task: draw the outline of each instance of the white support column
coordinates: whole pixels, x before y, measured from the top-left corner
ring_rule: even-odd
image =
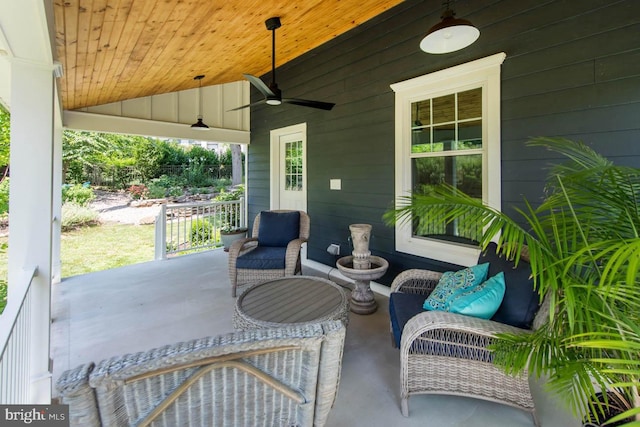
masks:
[[[54,110],[53,149],[52,182],[54,190],[52,196],[53,201],[52,222],[52,274],[51,272],[52,284],[60,283],[61,279],[61,226],[62,186],[64,177],[62,175],[63,170],[62,163],[62,141],[63,137],[62,114],[60,106],[57,102],[59,98],[57,90],[54,97]]]
[[[17,283],[20,272],[24,267],[37,266],[37,274],[32,283],[32,302],[33,306],[30,328],[30,403],[49,404],[51,397],[51,376],[49,364],[51,300],[53,209],[54,205],[53,184],[55,141],[54,132],[57,107],[54,96],[54,80],[51,66],[14,59],[11,71],[11,152],[9,266],[9,300],[13,283]]]

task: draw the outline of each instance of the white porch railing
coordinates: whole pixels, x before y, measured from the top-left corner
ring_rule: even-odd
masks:
[[[246,227],[246,221],[244,213],[244,198],[233,201],[196,203],[184,204],[162,205],[155,222],[155,259],[163,259],[172,255],[221,247],[220,230],[227,225],[234,228]]]
[[[12,284],[11,295],[3,313],[0,317],[0,404],[23,404],[30,401],[31,370],[30,365],[31,341],[32,289],[32,283],[37,271],[36,267],[23,271],[14,289]]]

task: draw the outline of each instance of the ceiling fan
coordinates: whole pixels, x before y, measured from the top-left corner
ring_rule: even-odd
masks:
[[[280,17],[273,17],[266,20],[265,23],[268,30],[272,31],[272,70],[271,74],[272,80],[268,86],[259,78],[249,74],[242,74],[246,79],[263,94],[264,98],[263,100],[235,108],[228,111],[233,111],[265,103],[269,105],[279,105],[285,103],[320,109],[327,110],[331,110],[335,104],[333,103],[293,98],[283,98],[281,90],[278,87],[275,77],[275,30],[281,26]]]

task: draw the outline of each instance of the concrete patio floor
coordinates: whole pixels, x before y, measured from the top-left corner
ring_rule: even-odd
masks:
[[[233,331],[232,318],[234,302],[227,273],[227,255],[222,249],[160,261],[154,261],[65,279],[53,288],[52,352],[54,381],[66,370],[85,362],[101,360],[112,356],[141,351],[175,342]],[[420,395],[410,398],[410,415],[408,419],[401,415],[399,407],[399,357],[397,349],[392,348],[388,330],[388,297],[376,294],[379,310],[371,315],[350,314],[344,352],[342,374],[337,401],[331,412],[327,425],[332,427],[425,426],[451,427],[456,426],[527,427],[534,426],[531,417],[523,411],[495,403],[455,396]],[[534,383],[532,387],[541,427],[576,427],[581,425],[555,404],[555,400]],[[323,275],[317,270],[307,267],[302,272],[308,275]]]

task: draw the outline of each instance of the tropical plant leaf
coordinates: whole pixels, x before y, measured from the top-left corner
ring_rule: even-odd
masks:
[[[549,304],[547,323],[535,331],[519,334],[500,334],[492,347],[495,363],[511,374],[526,372],[548,377],[548,388],[565,400],[577,415],[603,410],[596,397],[597,390],[615,387],[630,402],[638,398],[640,370],[640,177],[640,169],[617,166],[585,144],[561,138],[534,138],[528,145],[546,148],[565,157],[566,161],[551,168],[545,187],[545,199],[536,207],[525,200],[523,209],[514,208],[516,215],[512,218],[449,185],[434,186],[424,194],[399,198],[396,209],[387,211],[383,219],[390,225],[406,220],[414,226],[417,234],[432,227],[435,222],[448,224],[455,221],[462,236],[475,240],[483,250],[492,239],[497,241],[499,253],[517,261],[524,245],[528,251],[533,279],[538,292]],[[630,414],[638,417],[639,410]]]

